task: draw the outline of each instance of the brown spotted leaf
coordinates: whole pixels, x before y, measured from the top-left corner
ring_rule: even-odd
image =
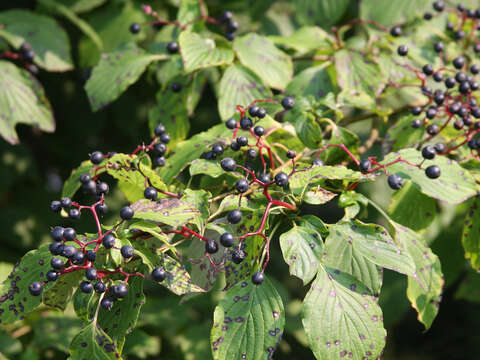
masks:
[[[155,55],[147,53],[132,43],[122,45],[114,51],[102,55],[98,65],[94,67],[91,76],[85,86],[92,110],[97,111],[101,109],[116,99],[132,84],[137,81],[140,76],[151,62],[166,58],[166,55]]]
[[[33,250],[24,255],[18,264],[17,263],[10,274],[4,281],[0,289],[0,324],[5,325],[21,319],[36,308],[42,300],[42,296],[32,296],[28,289],[30,284],[35,281],[40,282],[45,281],[46,272],[50,269],[50,263],[52,256],[49,251],[48,246],[42,246],[37,250]],[[48,283],[44,286],[44,291],[48,290],[52,284]]]
[[[314,278],[317,272],[323,253],[323,243],[320,235],[316,230],[301,226],[295,226],[290,230],[282,234],[279,239],[282,252],[285,261],[289,266],[291,274],[296,276],[303,280],[303,283],[306,284]]]
[[[365,286],[356,279],[345,273],[326,267],[320,266],[317,276],[303,302],[302,319],[309,345],[316,358],[324,360],[344,359],[354,359],[375,360],[381,356],[385,343],[386,332],[383,326],[382,312],[377,300]]]
[[[239,283],[227,291],[226,295],[215,310],[213,327],[210,336],[213,358],[218,360],[245,359],[255,360],[272,359],[274,352],[282,337],[285,320],[285,313],[282,299],[270,281],[266,277],[264,282],[260,285],[255,285],[249,280]]]
[[[123,343],[124,337],[133,331],[137,321],[142,306],[145,302],[145,296],[143,292],[143,288],[144,278],[136,276],[138,277],[132,277],[128,282],[128,292],[127,297],[120,301],[115,301],[113,308],[110,311],[101,309],[98,317],[98,325],[108,334],[115,344]]]
[[[145,199],[139,200],[132,204],[131,206],[135,213],[133,218],[152,221],[158,223],[165,224],[176,227],[186,224],[195,218],[199,211],[191,206],[191,205],[181,200],[173,198],[167,198],[157,201],[152,201]]]
[[[59,309],[63,311],[66,309],[68,303],[71,299],[73,294],[74,289],[78,286],[83,276],[84,275],[82,271],[75,271],[60,276],[58,280],[56,280],[53,286],[49,289],[43,293],[43,303],[48,306]]]
[[[476,195],[478,187],[469,171],[463,168],[455,161],[443,156],[438,156],[432,160],[425,160],[419,151],[414,149],[409,148],[396,152],[392,152],[386,156],[382,163],[388,163],[397,159],[400,157],[414,164],[420,164],[422,161],[422,168],[425,169],[431,165],[438,165],[442,173],[438,179],[430,179],[425,174],[425,170],[400,162],[388,166],[389,173],[395,173],[405,179],[409,179],[422,193],[433,198],[447,202],[451,204],[458,204]]]
[[[365,224],[358,221],[349,221],[336,224],[330,228],[330,232],[325,243],[325,249],[324,262],[327,266],[338,269],[351,275],[359,280],[375,294],[379,294],[381,286],[381,275],[380,270],[377,266],[390,269],[413,277],[415,273],[415,267],[412,259],[409,253],[401,246],[397,244],[383,227],[375,224]]]
[[[478,195],[467,213],[463,229],[462,239],[462,243],[465,251],[466,258],[470,259],[471,264],[472,268],[476,270],[480,270],[480,202],[480,198]]]
[[[438,312],[441,299],[444,280],[439,259],[428,246],[423,238],[417,233],[410,229],[390,220],[390,222],[395,229],[395,239],[403,245],[406,250],[411,256],[414,262],[415,268],[415,276],[408,278],[407,296],[411,303],[418,313],[418,320],[424,324],[426,329],[429,329]]]
[[[86,359],[105,360],[116,360],[121,359],[121,355],[115,346],[111,338],[100,328],[96,326],[96,322],[92,322],[84,328],[81,331],[72,341],[70,348],[70,355],[69,360],[82,360]]]
[[[205,292],[205,290],[194,284],[191,279],[190,275],[187,271],[183,265],[176,260],[168,256],[165,256],[162,263],[158,264],[164,268],[167,273],[167,278],[162,282],[160,284],[168,288],[169,290],[178,295],[182,295],[190,293],[201,292]]]
[[[48,132],[53,132],[55,129],[55,123],[51,109],[51,105],[45,95],[44,90],[40,83],[26,70],[22,69],[7,61],[0,60],[0,135],[11,144],[16,144],[19,140],[14,127],[19,123],[37,126],[42,130]]]

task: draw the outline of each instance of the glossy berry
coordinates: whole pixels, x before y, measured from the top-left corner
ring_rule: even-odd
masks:
[[[141,28],[139,24],[137,23],[132,23],[129,28],[129,29],[132,34],[136,34],[139,33]]]
[[[286,110],[289,110],[293,108],[295,104],[294,98],[292,96],[288,96],[284,98],[283,98],[281,102],[282,107]]]
[[[436,135],[439,131],[438,125],[434,124],[429,124],[431,125],[428,125],[426,130],[429,135]]]
[[[455,39],[460,40],[464,38],[465,38],[465,32],[463,30],[459,30],[454,33]]]
[[[232,142],[230,145],[231,150],[236,151],[240,150],[241,146],[237,143],[239,142]]]
[[[93,164],[97,165],[101,163],[104,159],[104,155],[100,152],[98,151],[94,151],[90,156],[90,160]]]
[[[235,264],[239,264],[245,259],[246,255],[244,251],[242,250],[235,250],[232,255],[232,260]]]
[[[205,243],[205,251],[210,254],[213,254],[217,252],[218,250],[218,246],[217,242],[213,240],[210,240]]]
[[[421,114],[422,110],[423,109],[419,106],[415,106],[411,108],[411,113],[416,116]]]
[[[239,26],[238,22],[232,19],[227,24],[227,33],[232,33],[238,30],[238,26]]]
[[[253,124],[252,120],[248,117],[242,117],[240,120],[240,126],[243,130],[247,130],[251,128],[253,125]]]
[[[111,249],[115,244],[115,238],[113,234],[109,233],[110,234],[105,235],[103,239],[102,240],[102,245],[107,249]]]
[[[179,48],[179,46],[177,42],[173,41],[171,42],[169,42],[166,47],[168,53],[173,54],[178,52]]]
[[[228,119],[225,124],[228,129],[235,129],[236,125],[236,123],[235,119],[231,118],[232,119]]]
[[[442,52],[444,49],[444,44],[441,42],[436,42],[434,45],[434,50],[437,52]]]
[[[152,200],[156,200],[158,195],[158,193],[156,189],[152,187],[147,187],[144,191],[144,197],[147,199]]]
[[[182,90],[182,86],[181,84],[177,82],[173,82],[171,85],[171,90],[175,93],[177,93],[181,91]]]
[[[162,156],[166,153],[167,149],[166,145],[163,143],[158,143],[153,146],[153,149],[156,154],[157,155]]]
[[[46,277],[47,281],[56,281],[58,279],[59,275],[59,273],[53,270],[49,270],[46,274]]]
[[[42,294],[43,288],[42,284],[39,282],[34,282],[29,285],[29,291],[32,296],[38,296]]]
[[[72,205],[72,200],[68,197],[63,197],[60,202],[62,207],[62,208],[67,209],[71,207]]]
[[[216,144],[212,147],[212,151],[218,156],[222,155],[224,151],[224,148],[222,144]]]
[[[434,158],[436,154],[436,151],[434,147],[432,146],[425,146],[422,150],[422,155],[424,159],[430,159],[430,160]]]
[[[263,136],[265,132],[265,129],[261,126],[256,126],[254,129],[254,131],[255,135],[259,136]]]
[[[166,130],[166,129],[164,125],[163,124],[159,124],[155,127],[154,132],[155,136],[159,137],[160,136],[167,131]]]
[[[451,77],[450,77],[445,80],[445,86],[449,89],[453,88],[456,84],[456,82],[455,78]]]
[[[267,113],[265,109],[263,108],[259,108],[259,110],[257,112],[257,118],[262,119],[267,115]]]
[[[235,209],[233,210],[232,210],[228,213],[227,218],[228,222],[232,224],[238,224],[242,219],[242,214],[240,210],[236,209]]]
[[[80,265],[84,264],[85,260],[85,256],[83,252],[84,251],[78,250],[72,255],[71,259],[72,263],[76,265]]]
[[[128,206],[124,206],[120,211],[120,217],[124,220],[128,220],[132,218],[133,218],[134,214],[134,210],[130,207]]]
[[[92,281],[97,279],[97,270],[94,268],[88,268],[87,270],[86,268],[85,275],[86,279]]]
[[[105,292],[106,291],[106,287],[104,283],[102,282],[98,282],[94,284],[94,288],[95,292],[100,294]]]
[[[65,228],[63,234],[65,240],[68,241],[73,241],[76,237],[76,231],[72,228]]]
[[[288,183],[289,179],[287,174],[283,172],[279,172],[281,173],[276,174],[274,178],[276,185],[283,187],[285,187]]]
[[[49,250],[52,255],[60,255],[63,251],[64,246],[63,243],[59,242],[54,242],[49,245]]]
[[[441,172],[440,168],[436,165],[430,165],[432,166],[428,166],[425,170],[425,173],[428,178],[435,179],[439,177],[441,173]]]
[[[401,36],[402,34],[402,32],[401,27],[397,26],[395,26],[391,28],[390,33],[392,36],[397,37]]]
[[[109,190],[109,188],[108,184],[104,182],[101,182],[96,185],[96,193],[100,195],[103,194],[105,195],[108,194]]]
[[[471,90],[470,83],[467,81],[463,81],[459,86],[459,92],[463,94],[468,94]]]
[[[256,117],[259,109],[259,107],[255,105],[253,106],[251,106],[248,110],[249,115],[253,117]]]
[[[96,194],[96,184],[94,180],[90,180],[82,184],[82,189],[84,193],[93,195]]]
[[[398,190],[402,187],[404,182],[403,178],[396,174],[393,174],[388,177],[388,185],[394,190]]]
[[[95,251],[91,250],[88,250],[87,252],[86,250],[85,257],[88,261],[93,262],[96,260],[96,255]]]
[[[232,233],[226,232],[227,233],[223,233],[220,237],[220,244],[225,247],[230,247],[234,245],[234,237]]]
[[[427,118],[431,119],[435,118],[435,115],[436,117],[438,111],[437,108],[432,106],[427,109],[426,114]]]
[[[271,182],[271,178],[269,174],[265,173],[260,173],[257,178],[261,183],[266,184],[270,183]]]
[[[317,158],[316,158],[311,161],[313,162],[311,162],[313,166],[324,166],[324,165],[323,161]]]
[[[64,232],[64,228],[60,226],[56,226],[51,230],[50,235],[53,240],[58,242],[63,240]]]
[[[169,134],[167,133],[161,134],[159,138],[162,143],[167,144],[169,143],[171,139]]]
[[[101,215],[105,215],[108,211],[108,206],[104,203],[100,203],[95,206],[95,211],[96,209],[97,214]]]
[[[62,256],[63,256],[69,259],[73,257],[77,250],[74,246],[69,245],[65,245],[62,252]]]
[[[477,139],[470,139],[467,144],[470,149],[474,150],[478,149],[479,145],[477,141],[475,140]]]
[[[435,10],[439,12],[442,12],[444,10],[445,6],[445,5],[444,1],[435,1],[433,4],[434,11]]]
[[[82,281],[80,285],[80,289],[82,292],[87,294],[92,292],[93,290],[93,286],[90,282],[86,281]]]
[[[255,285],[259,285],[263,283],[264,281],[264,274],[261,272],[256,272],[252,275],[251,279],[253,284]]]
[[[166,161],[165,157],[161,156],[157,157],[156,156],[153,160],[153,164],[157,167],[161,167],[165,166],[166,162]]]
[[[216,155],[213,151],[209,151],[204,154],[204,158],[207,160],[215,160],[217,156]]]
[[[76,209],[77,208],[73,208],[69,210],[68,214],[70,219],[75,220],[79,219],[81,215],[80,210]]]
[[[441,72],[437,72],[433,74],[433,77],[434,81],[439,82],[443,81],[443,74]]]
[[[359,168],[362,173],[368,173],[368,170],[369,172],[371,168],[371,164],[370,160],[366,159],[362,160],[361,160],[359,164]]]
[[[110,310],[112,309],[114,305],[114,300],[109,297],[104,297],[101,302],[101,307],[106,310]]]
[[[245,179],[239,179],[236,183],[235,187],[237,191],[241,193],[245,193],[249,188],[249,182]]]
[[[289,159],[293,159],[295,158],[297,154],[295,150],[288,150],[286,154],[286,157]]]
[[[431,20],[432,18],[432,14],[428,12],[426,12],[423,17],[424,17],[425,20]]]
[[[464,127],[464,123],[461,119],[457,119],[457,121],[456,119],[453,125],[456,130],[460,130]]]
[[[132,246],[128,245],[124,245],[123,247],[122,245],[120,252],[121,250],[121,255],[126,259],[127,259],[131,258],[134,254],[134,250]]]
[[[412,121],[411,124],[412,128],[416,128],[415,129],[420,127],[422,123],[421,122],[419,119],[416,119]]]
[[[242,146],[246,146],[248,143],[248,138],[245,136],[238,136],[236,140],[239,145]]]
[[[234,159],[228,157],[223,159],[222,158],[221,163],[220,163],[223,170],[228,172],[233,171],[234,171],[236,167],[236,163]]]
[[[480,66],[477,64],[473,64],[470,68],[470,72],[475,75],[476,73],[477,75],[480,71]]]
[[[112,295],[116,298],[125,298],[128,294],[128,289],[125,283],[120,283],[116,284],[111,287],[111,291]]]
[[[235,34],[236,36],[235,32],[226,32],[225,35],[226,39],[230,41],[233,41],[235,38]]]
[[[53,258],[52,258],[50,263],[53,269],[59,270],[63,269],[64,265],[64,261],[61,258],[55,257]]]
[[[397,49],[397,51],[398,55],[402,56],[406,56],[408,53],[408,47],[405,45],[400,45]]]
[[[157,282],[161,282],[165,279],[167,275],[166,271],[162,268],[161,267],[157,267],[156,269],[155,267],[151,273],[151,275],[152,279]]]
[[[257,155],[257,152],[255,148],[251,148],[247,150],[247,155],[249,159],[255,159]]]
[[[56,200],[55,200],[51,202],[50,206],[50,210],[54,212],[60,212],[62,208],[61,202]]]
[[[433,65],[427,64],[423,66],[422,70],[425,75],[429,76],[433,74],[434,72],[434,70],[432,66]]]
[[[455,75],[455,80],[459,83],[463,82],[467,80],[467,76],[464,72],[460,71]]]

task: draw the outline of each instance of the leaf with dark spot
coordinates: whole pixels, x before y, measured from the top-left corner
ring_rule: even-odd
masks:
[[[135,211],[134,218],[152,221],[158,223],[177,227],[187,223],[194,219],[199,212],[198,210],[194,208],[189,204],[181,200],[174,198],[165,198],[158,201],[152,201],[145,199],[139,200],[131,205],[131,208]]]
[[[92,322],[84,328],[78,334],[72,341],[70,348],[70,360],[82,360],[86,359],[105,360],[116,360],[121,359],[121,355],[114,344],[111,338],[100,328],[96,326],[96,322]]]

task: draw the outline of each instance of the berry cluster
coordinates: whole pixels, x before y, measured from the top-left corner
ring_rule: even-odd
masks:
[[[99,215],[104,215],[108,210],[104,197],[109,193],[109,187],[107,183],[98,181],[96,174],[92,179],[89,174],[82,174],[79,179],[82,189],[85,193],[96,197],[96,202],[91,206],[81,205],[67,197],[51,202],[50,209],[54,212],[66,211],[72,221],[80,218],[82,211],[87,211],[91,213],[96,224],[97,236],[90,240],[83,236],[79,236],[74,228],[57,226],[52,228],[50,234],[53,241],[48,248],[53,256],[50,264],[52,269],[47,272],[45,281],[30,283],[29,290],[32,295],[37,296],[41,294],[45,283],[55,281],[62,275],[76,271],[83,271],[84,279],[80,285],[80,290],[85,293],[95,292],[102,295],[100,305],[105,309],[110,310],[113,306],[115,301],[124,298],[128,295],[128,279],[133,276],[147,277],[142,273],[138,272],[128,273],[121,266],[114,270],[100,269],[95,267],[95,262],[100,248],[112,251],[119,251],[126,264],[135,256],[134,248],[130,245],[116,246],[117,240],[115,234],[120,225],[134,217],[134,210],[129,206],[123,207],[120,211],[121,220],[107,231],[103,231]],[[164,156],[167,150],[166,145],[170,142],[170,137],[163,125],[159,124],[154,130],[156,137],[151,144],[138,146],[131,155],[132,157],[141,151],[145,152],[154,151],[153,162],[156,166],[164,166],[166,161]],[[90,153],[90,161],[95,167],[93,173],[97,174],[97,170],[110,165],[104,163],[106,158],[113,158],[115,153],[104,154],[98,151]],[[177,195],[157,189],[150,184],[144,191],[145,199],[156,200],[159,192],[169,195]],[[161,282],[167,277],[167,272],[161,267],[157,267],[151,272],[150,276],[154,281]],[[123,280],[119,282],[114,279],[119,276],[124,276]]]
[[[17,52],[13,51],[6,51],[0,52],[0,58],[5,58],[13,60],[20,61],[26,69],[30,70],[33,73],[37,73],[38,69],[33,63],[34,59],[36,55],[32,48],[30,44],[25,41],[20,47]]]
[[[236,33],[238,29],[238,23],[237,21],[233,19],[233,15],[231,11],[225,11],[218,17],[217,22],[224,30],[225,32],[225,37],[230,41],[234,40]]]

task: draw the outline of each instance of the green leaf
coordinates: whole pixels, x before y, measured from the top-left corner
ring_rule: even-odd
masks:
[[[41,301],[41,296],[32,296],[29,291],[29,285],[36,281],[41,282],[45,281],[45,274],[50,268],[50,261],[52,257],[47,246],[43,246],[38,249],[30,251],[23,256],[19,263],[17,263],[8,277],[3,281],[3,285],[0,289],[0,321],[2,325],[6,325],[22,319],[39,305]],[[44,291],[48,290],[51,284],[47,283],[44,287]]]
[[[83,360],[88,358],[98,360],[117,360],[121,358],[121,355],[116,348],[111,338],[100,328],[96,326],[96,322],[92,322],[84,328],[81,331],[72,341],[70,348],[70,355],[69,360]]]
[[[267,86],[281,90],[285,89],[292,77],[293,73],[293,65],[290,57],[278,49],[268,38],[253,33],[240,37],[236,38],[234,42],[234,48],[241,63],[259,76]]]
[[[86,294],[78,287],[73,296],[73,303],[75,312],[78,317],[83,320],[89,322],[93,317],[95,313],[98,300],[98,295],[93,292]]]
[[[56,280],[53,286],[49,289],[43,293],[43,303],[48,306],[59,309],[63,311],[66,309],[68,303],[71,299],[73,294],[73,290],[78,286],[83,276],[84,275],[82,271],[76,271],[61,275],[58,280]]]
[[[322,143],[323,132],[315,117],[312,113],[300,110],[292,109],[287,117],[287,121],[288,121],[294,124],[296,133],[298,137],[302,142],[306,146],[312,149],[316,149],[320,147]]]
[[[247,106],[255,99],[263,99],[271,97],[272,95],[270,91],[264,84],[260,78],[247,68],[241,65],[232,64],[227,68],[222,77],[219,88],[219,93],[218,106],[221,119],[225,120],[236,114],[236,105]]]
[[[374,20],[385,26],[389,26],[400,23],[404,23],[417,17],[431,2],[426,0],[403,0],[398,2],[367,0],[362,0],[360,4],[360,18],[367,20]]]
[[[326,143],[331,144],[343,144],[350,152],[355,153],[357,150],[360,141],[357,135],[348,129],[337,126],[332,122],[330,120],[329,122],[332,127],[331,136]],[[321,153],[320,158],[326,163],[337,163],[349,158],[345,151],[339,148],[331,148],[327,148],[327,149]]]
[[[144,193],[146,181],[145,176],[139,171],[132,171],[130,170],[139,159],[137,156],[132,156],[124,154],[117,154],[107,160],[106,168],[107,173],[118,180],[118,184],[120,189],[129,202],[133,202],[144,198]],[[142,170],[146,170],[145,166]]]
[[[386,153],[393,151],[397,151],[407,147],[412,147],[419,142],[422,138],[424,133],[421,129],[416,129],[411,126],[413,120],[418,117],[410,114],[403,117],[391,126],[389,126],[383,145]]]
[[[164,256],[162,264],[157,264],[157,266],[161,265],[167,273],[167,277],[160,285],[164,286],[174,293],[178,295],[182,295],[192,293],[204,292],[206,291],[193,283],[190,275],[182,264],[176,260],[168,256]]]
[[[44,6],[45,6],[50,10],[63,16],[71,22],[76,26],[87,36],[95,43],[99,50],[102,50],[103,46],[102,40],[91,26],[85,21],[75,14],[74,8],[72,9],[59,3],[58,1],[50,0],[40,0],[39,3]]]
[[[343,166],[313,166],[304,171],[295,172],[289,179],[289,185],[293,194],[297,195],[301,195],[307,190],[327,179],[332,180],[345,180],[350,182],[363,181],[373,178],[371,176],[365,175],[360,172],[351,170]]]
[[[378,65],[359,53],[347,50],[340,50],[335,53],[335,66],[338,84],[343,89],[342,98],[348,102],[361,107],[374,108],[375,104],[374,100],[379,94],[383,87],[382,80],[378,75],[380,73],[380,69]]]
[[[126,43],[112,52],[103,54],[97,66],[95,66],[90,77],[85,86],[92,110],[97,111],[101,109],[116,99],[132,84],[137,81],[140,76],[151,62],[167,58],[163,55],[155,55],[149,54],[135,45]]]
[[[125,336],[134,329],[142,306],[145,302],[145,296],[143,292],[144,278],[137,276],[131,278],[128,283],[128,296],[120,301],[115,301],[112,309],[108,310],[100,309],[98,317],[98,324],[113,341],[116,344],[123,343]]]
[[[480,207],[479,209],[480,201],[480,197],[477,196],[471,206],[468,212],[467,212],[464,224],[462,238],[462,242],[465,252],[465,257],[470,260],[472,268],[478,271],[480,268]]]
[[[320,235],[318,232],[306,227],[296,226],[290,230],[282,234],[279,239],[282,252],[285,261],[289,266],[291,274],[303,280],[304,285],[305,284],[309,283],[315,276],[322,259],[323,249],[323,243]]]
[[[198,21],[202,14],[199,1],[194,0],[180,0],[180,4],[179,9],[177,15],[177,20],[181,23],[186,25],[187,30],[192,30],[198,32],[203,29],[204,25],[203,21]]]
[[[233,62],[234,54],[230,45],[224,40],[218,40],[216,41],[210,38],[204,38],[197,34],[185,31],[183,31],[179,37],[179,41],[180,49],[186,73],[213,66],[227,65]]]
[[[318,99],[324,97],[327,93],[336,91],[336,86],[332,83],[329,72],[333,71],[333,68],[330,63],[324,63],[324,64],[308,68],[296,75],[288,85],[285,91],[288,94],[295,94],[295,96],[306,96],[311,95]]]
[[[0,12],[0,22],[3,26],[0,30],[0,35],[8,41],[13,47],[18,48],[25,42],[29,43],[35,54],[34,63],[48,71],[56,71],[61,72],[73,69],[73,64],[70,55],[70,46],[68,37],[65,31],[52,19],[46,16],[37,14],[26,10],[21,10],[16,9]]]
[[[396,191],[391,198],[388,212],[392,219],[401,224],[415,231],[426,229],[432,222],[437,214],[436,205],[436,201],[420,192],[410,181],[406,181],[400,190]],[[411,205],[415,203],[415,207]]]
[[[71,316],[59,313],[57,314],[59,315],[43,317],[35,321],[33,328],[33,346],[37,349],[56,349],[63,352],[68,353],[71,341],[78,334],[81,329],[82,324],[81,320]]]
[[[338,195],[322,188],[319,186],[315,187],[311,187],[309,190],[304,193],[303,200],[306,203],[315,205],[319,205],[324,204],[328,202]]]
[[[310,25],[318,25],[327,28],[339,21],[347,9],[350,2],[349,0],[319,0],[315,1],[305,0],[295,0],[293,1],[296,17],[301,24]]]
[[[358,221],[350,221],[348,222],[339,223],[329,228],[330,232],[325,243],[325,249],[324,262],[327,266],[338,269],[351,275],[368,287],[375,295],[379,294],[381,286],[381,273],[377,266],[390,269],[403,274],[413,276],[415,272],[414,262],[410,256],[401,246],[397,245],[384,228],[378,225],[372,224],[364,224]]]
[[[160,170],[160,175],[165,183],[169,184],[173,179],[176,176],[190,163],[196,159],[198,159],[207,147],[215,143],[220,142],[232,135],[232,131],[226,128],[224,124],[220,124],[211,128],[207,131],[197,134],[188,139],[177,144],[176,148],[182,150],[173,152],[170,156],[165,167]]]
[[[319,267],[319,272],[304,300],[302,314],[302,319],[310,347],[317,359],[328,360],[345,358],[373,360],[381,356],[385,343],[386,332],[382,323],[382,312],[375,298],[362,284],[349,275],[329,268]]]
[[[0,60],[0,71],[2,75],[0,79],[0,135],[11,144],[17,144],[19,140],[14,127],[19,123],[38,126],[41,130],[52,133],[55,129],[55,123],[52,112],[50,103],[46,97],[42,86],[28,71],[17,67],[11,62]]]
[[[79,180],[82,174],[87,174],[91,177],[95,176],[94,166],[89,159],[82,162],[78,168],[74,169],[67,180],[63,183],[62,197],[73,197],[78,190],[82,186]],[[97,171],[97,174],[101,174],[107,170],[104,168],[102,168]]]
[[[72,11],[75,13],[80,13],[89,12],[89,11],[94,9],[94,8],[98,7],[107,2],[107,0],[56,0],[60,3],[61,3],[67,7]]]
[[[5,360],[14,358],[14,355],[20,353],[22,350],[22,344],[19,339],[14,338],[9,334],[1,330],[0,331],[0,359]]]
[[[151,335],[139,329],[135,329],[126,339],[123,351],[124,355],[131,355],[137,357],[141,359],[146,359],[150,356],[158,355],[160,351],[161,347],[159,338]]]
[[[305,53],[310,51],[315,50],[317,54],[328,54],[332,52],[334,42],[327,32],[316,26],[305,26],[307,27],[302,27],[289,36],[269,36],[269,39],[273,41],[275,44],[291,48],[301,53]],[[287,93],[292,94],[294,93],[286,91]]]
[[[195,217],[194,222],[199,230],[203,231],[207,223],[210,213],[208,200],[211,198],[211,194],[203,190],[196,190],[186,189],[182,196],[181,200],[182,200],[196,208],[199,212]]]
[[[408,278],[407,296],[411,303],[418,313],[418,320],[424,324],[426,329],[429,329],[438,312],[441,298],[444,281],[439,259],[431,250],[423,239],[416,233],[412,230],[397,223],[390,221],[395,230],[395,237],[396,241],[402,244],[405,249],[413,259],[415,266],[415,272],[414,276]]]
[[[139,219],[147,220],[176,227],[186,224],[195,218],[199,211],[191,206],[191,205],[181,200],[174,198],[166,198],[155,202],[145,199],[139,200],[131,205],[131,208],[135,211],[134,218]]]
[[[225,171],[223,170],[218,162],[214,162],[203,159],[197,159],[191,162],[189,169],[190,175],[192,176],[200,174],[205,174],[211,177],[216,178],[220,176],[225,174]]]
[[[242,358],[256,360],[272,358],[276,347],[280,341],[285,321],[285,313],[281,297],[267,277],[262,285],[256,286],[250,281],[241,282],[229,290],[215,310],[213,325],[210,338],[213,357],[220,360]]]
[[[471,270],[463,279],[455,294],[455,299],[460,299],[465,300],[469,302],[480,303],[480,274]]]
[[[433,160],[424,160],[420,152],[414,149],[404,149],[400,151],[388,154],[382,162],[383,165],[395,160],[400,157],[414,164],[418,164],[422,163],[422,168],[425,169],[429,166],[434,164],[439,166],[441,170],[441,174],[439,178],[435,179],[430,179],[425,175],[425,171],[413,166],[401,162],[388,166],[389,173],[396,173],[405,179],[411,180],[416,187],[423,193],[433,198],[444,201],[451,204],[457,204],[462,202],[473,196],[477,193],[478,187],[468,170],[461,168],[457,162],[451,160],[444,156],[438,156]]]

